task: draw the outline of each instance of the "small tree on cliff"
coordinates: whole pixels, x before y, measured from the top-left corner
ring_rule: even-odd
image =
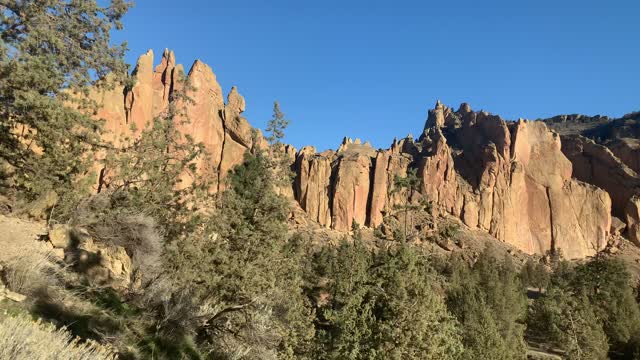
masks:
[[[78,193],[78,175],[85,177],[91,167],[86,152],[98,144],[97,130],[100,124],[90,117],[95,106],[87,97],[89,87],[108,74],[126,75],[126,66],[122,58],[127,45],[111,45],[110,30],[123,28],[120,20],[130,6],[125,0],[112,0],[108,6],[94,0],[80,1],[52,0],[48,1],[0,1],[0,103],[0,158],[9,171],[13,183],[8,185],[27,201],[36,199],[47,193]]]
[[[268,134],[267,139],[269,143],[273,146],[274,145],[281,144],[281,140],[284,138],[285,134],[284,132],[290,123],[290,121],[286,118],[284,113],[280,109],[279,101],[275,101],[273,108],[273,116],[268,122],[266,130]]]
[[[267,134],[266,138],[270,145],[270,152],[273,158],[272,167],[275,177],[275,185],[279,187],[285,187],[290,186],[293,176],[293,175],[290,169],[290,161],[287,157],[285,146],[282,142],[282,140],[285,136],[285,131],[290,122],[280,108],[279,102],[275,100],[273,108],[273,116],[268,122],[266,130]]]
[[[404,204],[400,205],[395,205],[394,209],[404,214],[404,240],[407,241],[408,229],[408,219],[413,212],[421,208],[420,205],[411,204],[411,201],[415,192],[419,190],[421,182],[420,178],[417,175],[417,169],[410,169],[404,177],[397,175],[394,178],[394,187],[392,192],[397,192],[404,191]]]

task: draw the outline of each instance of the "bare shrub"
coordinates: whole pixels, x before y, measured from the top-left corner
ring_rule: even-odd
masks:
[[[94,342],[81,343],[63,328],[57,330],[52,324],[46,324],[40,321],[33,321],[25,316],[13,317],[0,317],[0,358],[16,360],[55,360],[59,359],[78,360],[111,360],[116,358],[114,353],[109,349]]]
[[[102,195],[94,196],[79,206],[73,221],[74,227],[85,229],[94,240],[107,245],[114,245],[123,247],[131,258],[135,276],[142,280],[152,279],[156,276],[160,267],[164,239],[155,220],[151,217],[134,211],[119,208],[113,203],[119,200],[112,196]]]
[[[25,246],[20,251],[16,251],[5,259],[3,261],[3,279],[7,286],[13,291],[27,295],[33,295],[42,291],[48,288],[59,284],[59,277],[63,269],[60,265],[56,263],[52,255],[47,251]]]

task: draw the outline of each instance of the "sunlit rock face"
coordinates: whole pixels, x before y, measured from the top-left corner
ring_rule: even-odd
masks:
[[[298,153],[295,165],[297,175],[295,195],[301,206],[314,220],[338,230],[348,231],[353,221],[373,227],[381,224],[384,213],[403,201],[404,196],[393,191],[393,179],[396,175],[405,176],[410,169],[416,169],[422,183],[419,195],[433,201],[435,213],[447,213],[458,217],[469,227],[484,230],[497,238],[531,254],[544,254],[550,250],[560,250],[566,258],[581,258],[592,255],[606,247],[611,221],[611,200],[606,191],[572,178],[572,164],[562,152],[560,137],[543,123],[526,121],[508,122],[485,112],[473,112],[468,104],[462,104],[456,112],[438,102],[429,115],[423,134],[417,141],[411,138],[395,141],[388,150],[376,150],[367,144],[345,139],[337,152],[315,153],[314,149],[304,148]]]
[[[96,117],[105,120],[105,138],[111,141],[117,146],[123,146],[124,139],[133,139],[157,117],[163,115],[172,103],[178,109],[175,121],[177,126],[183,134],[188,135],[196,142],[201,142],[208,153],[208,158],[199,159],[196,165],[199,172],[212,182],[214,192],[222,187],[224,177],[230,169],[242,162],[245,152],[255,146],[266,147],[265,142],[259,132],[254,136],[252,127],[242,115],[245,109],[245,101],[234,86],[230,91],[225,105],[223,92],[211,67],[198,60],[194,62],[186,76],[182,65],[177,65],[173,51],[165,50],[159,64],[154,68],[154,53],[150,50],[140,57],[133,72],[134,84],[129,90],[120,85],[110,90],[95,90],[91,96],[100,106]],[[182,96],[177,96],[179,90],[185,90]]]
[[[433,204],[433,214],[449,214],[460,218],[468,227],[485,231],[497,238],[531,254],[544,254],[551,250],[560,250],[566,258],[585,258],[605,248],[610,229],[612,200],[617,216],[630,223],[638,224],[637,206],[626,205],[633,194],[622,193],[602,179],[588,178],[577,159],[586,154],[608,164],[609,160],[587,144],[564,142],[558,134],[539,121],[507,121],[485,112],[474,112],[467,103],[454,110],[439,102],[429,112],[423,133],[416,139],[409,137],[396,141],[387,149],[375,149],[368,143],[345,138],[337,150],[318,152],[312,147],[304,147],[298,151],[287,145],[286,149],[296,176],[291,189],[283,189],[282,193],[295,199],[312,220],[323,226],[349,232],[354,221],[361,225],[375,227],[381,224],[385,215],[406,198],[406,194],[394,188],[394,178],[415,170],[421,181],[420,189],[413,197],[429,199]],[[140,57],[134,70],[135,82],[129,89],[119,85],[110,90],[96,90],[90,95],[101,105],[96,117],[106,120],[104,137],[123,147],[122,139],[133,139],[157,117],[163,115],[172,105],[181,110],[176,120],[179,130],[204,145],[209,155],[196,163],[198,171],[212,181],[212,192],[223,190],[224,178],[233,167],[242,162],[245,152],[255,147],[268,148],[266,141],[242,115],[245,109],[245,100],[234,86],[225,98],[212,68],[197,60],[186,74],[171,51],[166,50],[154,69],[154,53],[150,51]],[[176,94],[184,89],[189,102]],[[620,153],[631,154],[632,150],[621,146]],[[625,184],[624,171],[617,181]]]

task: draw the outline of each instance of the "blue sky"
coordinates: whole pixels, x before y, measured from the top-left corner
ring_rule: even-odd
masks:
[[[422,131],[427,111],[438,100],[456,107],[462,102],[469,102],[474,110],[483,109],[510,119],[521,117],[532,119],[567,113],[599,114],[617,116],[640,109],[640,0],[595,1],[591,0],[450,1],[333,1],[273,1],[137,0],[136,5],[125,18],[125,30],[116,34],[115,39],[129,41],[128,63],[134,64],[139,55],[152,48],[158,57],[164,48],[174,49],[178,61],[188,69],[196,58],[212,66],[225,93],[235,84],[248,103],[245,115],[254,126],[263,128],[271,115],[273,101],[277,99],[291,121],[286,140],[296,146],[313,145],[321,149],[336,148],[344,135],[369,140],[377,147],[387,147],[394,137],[405,137],[409,132],[417,136]]]

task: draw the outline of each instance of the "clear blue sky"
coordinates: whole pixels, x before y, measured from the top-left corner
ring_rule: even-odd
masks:
[[[299,1],[137,0],[137,4],[125,18],[125,30],[116,35],[116,40],[126,39],[129,45],[128,62],[134,64],[137,57],[151,47],[158,57],[164,48],[174,49],[178,61],[188,69],[196,58],[212,66],[225,93],[235,84],[247,100],[246,116],[253,125],[262,128],[271,115],[273,101],[277,99],[292,122],[286,140],[298,147],[309,144],[321,149],[336,148],[344,135],[372,141],[375,147],[387,147],[393,138],[422,132],[427,111],[438,99],[456,107],[462,102],[469,102],[474,110],[484,109],[508,119],[545,117],[565,113],[601,114],[615,116],[640,109],[640,0],[621,0],[419,1]]]

